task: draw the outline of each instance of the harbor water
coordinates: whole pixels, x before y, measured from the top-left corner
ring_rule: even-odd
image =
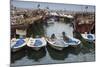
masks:
[[[82,43],[77,48],[73,47],[70,46],[61,51],[56,50],[54,49],[50,46],[49,45],[48,43],[47,46],[43,48],[38,51],[33,50],[30,48],[26,46],[21,50],[15,53],[11,53],[11,65],[12,67],[18,65],[30,65],[45,64],[63,63],[67,63],[80,62],[86,62],[95,61],[95,45],[94,43],[90,43],[86,44]],[[66,22],[56,21],[53,23],[36,23],[32,24],[28,30],[29,34],[27,35],[32,35],[32,33],[34,37],[38,35],[39,36],[50,36],[54,33],[57,37],[58,36],[62,35],[62,32],[66,32],[66,35],[74,37],[73,36],[73,28],[71,24],[71,22],[67,22],[66,24]]]

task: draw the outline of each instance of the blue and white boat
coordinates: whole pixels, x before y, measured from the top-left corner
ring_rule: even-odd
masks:
[[[57,50],[61,50],[60,51],[64,49],[64,48],[70,46],[65,44],[64,43],[62,39],[52,39],[48,38],[46,39],[50,46],[55,49]]]
[[[19,50],[26,45],[27,39],[19,38],[20,39],[12,38],[11,41],[11,51],[14,52],[18,51]]]
[[[40,38],[33,38],[31,37],[28,42],[27,45],[27,46],[32,48],[33,49],[37,51],[41,49],[41,48],[46,46],[47,44],[47,43],[44,37]]]
[[[51,39],[47,37],[46,39],[50,46],[57,50],[62,50],[67,47],[71,45],[72,46],[76,46],[80,44],[81,42],[81,41],[75,38],[73,38],[69,37],[69,41],[67,41],[65,42],[61,36],[61,38]]]
[[[69,39],[66,41],[63,40],[65,44],[72,46],[77,46],[82,42],[80,40],[72,37],[68,36]]]
[[[83,38],[90,42],[94,42],[95,38],[95,35],[90,33],[91,34],[81,34]]]

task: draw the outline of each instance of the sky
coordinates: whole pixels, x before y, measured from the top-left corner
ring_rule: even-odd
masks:
[[[39,2],[29,1],[13,1],[15,0],[11,1],[11,4],[16,7],[23,8],[36,9],[38,4],[40,4],[40,8],[43,9],[47,7],[48,5],[49,9],[54,10],[64,10],[77,11],[83,11],[94,12],[95,10],[95,6],[93,5],[81,5],[69,4],[55,3]],[[86,10],[86,6],[88,6],[88,7]]]

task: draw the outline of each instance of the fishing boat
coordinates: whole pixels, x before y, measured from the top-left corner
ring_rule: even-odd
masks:
[[[64,43],[65,44],[72,46],[77,46],[82,42],[80,40],[69,36],[67,37],[69,38],[68,41],[64,41],[63,39]]]
[[[54,24],[55,20],[54,19],[50,19],[46,22],[49,24]]]
[[[14,52],[18,51],[19,50],[26,45],[27,39],[28,38],[24,39],[23,38],[15,39],[17,38],[12,38],[11,41],[11,51]]]
[[[40,38],[34,38],[30,37],[29,42],[28,40],[27,46],[32,48],[33,49],[37,51],[41,49],[41,48],[46,46],[47,43],[44,37]]]
[[[50,46],[57,50],[63,50],[64,48],[70,46],[66,44],[65,45],[62,39],[54,39],[48,38],[46,39]]]
[[[86,34],[81,34],[83,38],[90,42],[93,42],[95,39],[95,35],[90,33],[91,34],[84,33]]]
[[[77,46],[81,43],[81,41],[75,38],[70,37],[68,41],[65,42],[63,39],[64,38],[54,39],[49,39],[51,38],[47,39],[47,41],[50,45],[52,47],[55,49],[59,50],[63,50],[65,48],[69,46],[74,46],[72,47]]]

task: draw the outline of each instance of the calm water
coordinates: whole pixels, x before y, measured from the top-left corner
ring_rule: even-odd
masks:
[[[48,45],[39,51],[35,51],[27,47],[24,48],[18,52],[14,53],[12,53],[11,60],[11,66],[20,65],[27,65],[42,64],[58,63],[62,63],[67,62],[67,63],[72,62],[81,62],[90,61],[94,61],[95,59],[95,53],[94,44],[92,43],[82,43],[79,47],[75,48],[71,47],[70,46],[66,48],[62,51],[58,51],[54,49],[47,44]],[[36,23],[30,26],[29,30],[28,31],[30,35],[33,34],[35,35],[33,36],[40,35],[42,36],[43,35],[49,36],[54,33],[56,34],[56,36],[62,35],[61,34],[61,32],[65,31],[67,35],[72,36],[73,36],[73,29],[69,23],[60,22],[56,22],[53,24],[42,24]]]

